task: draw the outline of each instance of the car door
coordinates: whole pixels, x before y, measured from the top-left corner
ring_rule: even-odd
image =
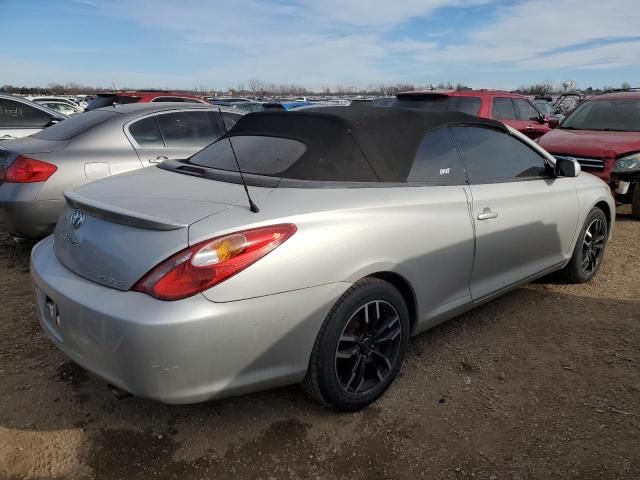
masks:
[[[471,189],[473,218],[475,229],[475,255],[471,280],[471,295],[474,300],[481,299],[559,265],[569,257],[577,224],[578,212],[578,201],[575,178],[556,178],[546,165],[544,156],[524,140],[501,130],[469,126],[452,128],[467,170]]]
[[[187,158],[219,138],[224,132],[219,121],[215,118],[214,113],[208,110],[188,110],[182,111],[163,112],[134,121],[128,127],[129,137],[133,140],[134,146],[144,166],[156,164],[166,160],[174,160]]]
[[[524,134],[533,139],[540,137],[550,130],[548,123],[543,121],[540,112],[527,99],[513,99],[516,110],[516,114],[519,120],[523,122],[524,130],[519,130]]]
[[[0,98],[0,140],[3,140],[24,137],[38,132],[58,119],[53,118],[50,114],[26,103],[9,98]]]
[[[511,97],[492,97],[491,106],[491,118],[499,121],[519,131],[523,131],[525,128],[525,124],[518,117]]]
[[[422,252],[406,266],[411,272],[412,284],[416,292],[422,315],[420,329],[429,327],[428,321],[452,306],[469,301],[470,295],[469,285],[474,253],[474,238],[468,203],[470,193],[463,165],[450,132],[446,127],[427,132],[420,144],[407,180],[409,185],[418,188],[410,189],[410,194],[419,195],[423,206],[422,219],[412,233],[423,242]]]

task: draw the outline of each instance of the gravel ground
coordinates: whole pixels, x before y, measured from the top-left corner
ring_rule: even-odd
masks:
[[[400,377],[380,401],[358,414],[340,414],[318,407],[296,386],[232,399],[189,406],[168,406],[136,398],[115,400],[105,386],[68,361],[44,336],[36,320],[29,279],[28,246],[16,246],[4,236],[0,244],[0,479],[90,479],[321,478],[380,479],[384,478],[567,479],[640,479],[640,223],[619,211],[617,227],[601,271],[590,284],[566,286],[553,277],[522,288],[413,339]]]

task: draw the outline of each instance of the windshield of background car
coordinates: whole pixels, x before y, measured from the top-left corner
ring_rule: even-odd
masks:
[[[468,96],[425,95],[427,96],[417,96],[413,97],[409,96],[404,97],[400,97],[391,102],[390,106],[394,107],[422,109],[434,111],[457,111],[473,115],[478,115],[481,103],[480,97]]]
[[[117,114],[113,112],[103,111],[93,111],[91,112],[79,113],[63,121],[49,127],[31,136],[43,140],[59,141],[69,140],[105,121]]]
[[[604,99],[587,101],[582,104],[561,123],[560,128],[569,129],[611,131],[640,131],[640,99]]]
[[[550,103],[546,102],[535,102],[535,107],[541,112],[549,115],[553,114],[553,107]]]
[[[233,136],[231,138],[234,150],[241,168],[244,173],[272,176],[277,176],[292,166],[306,152],[306,145],[299,141],[287,138],[263,136]],[[238,171],[229,139],[223,138],[200,151],[190,158],[191,164],[217,169],[231,171]]]

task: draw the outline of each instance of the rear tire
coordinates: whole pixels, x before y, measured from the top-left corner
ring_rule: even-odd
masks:
[[[352,412],[360,410],[376,400],[385,392],[399,372],[408,344],[410,332],[409,312],[402,296],[389,282],[375,278],[366,278],[357,282],[343,294],[328,314],[315,341],[310,360],[309,367],[303,386],[310,396],[321,403],[343,411]]]
[[[608,238],[608,225],[606,217],[603,211],[595,206],[588,215],[582,228],[574,249],[571,259],[563,271],[565,279],[568,283],[584,283],[590,281],[597,272],[601,264]]]
[[[637,219],[640,219],[640,183],[634,183],[633,188],[634,190],[632,196],[632,216]]]

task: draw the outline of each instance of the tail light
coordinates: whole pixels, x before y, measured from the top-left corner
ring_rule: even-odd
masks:
[[[45,182],[57,170],[56,166],[48,163],[25,156],[19,155],[9,167],[0,169],[0,180],[9,183],[26,183]]]
[[[175,300],[187,298],[214,286],[243,270],[279,246],[297,231],[294,224],[281,224],[236,232],[199,243],[173,255],[152,269],[132,287],[132,290],[148,294],[160,300]]]

